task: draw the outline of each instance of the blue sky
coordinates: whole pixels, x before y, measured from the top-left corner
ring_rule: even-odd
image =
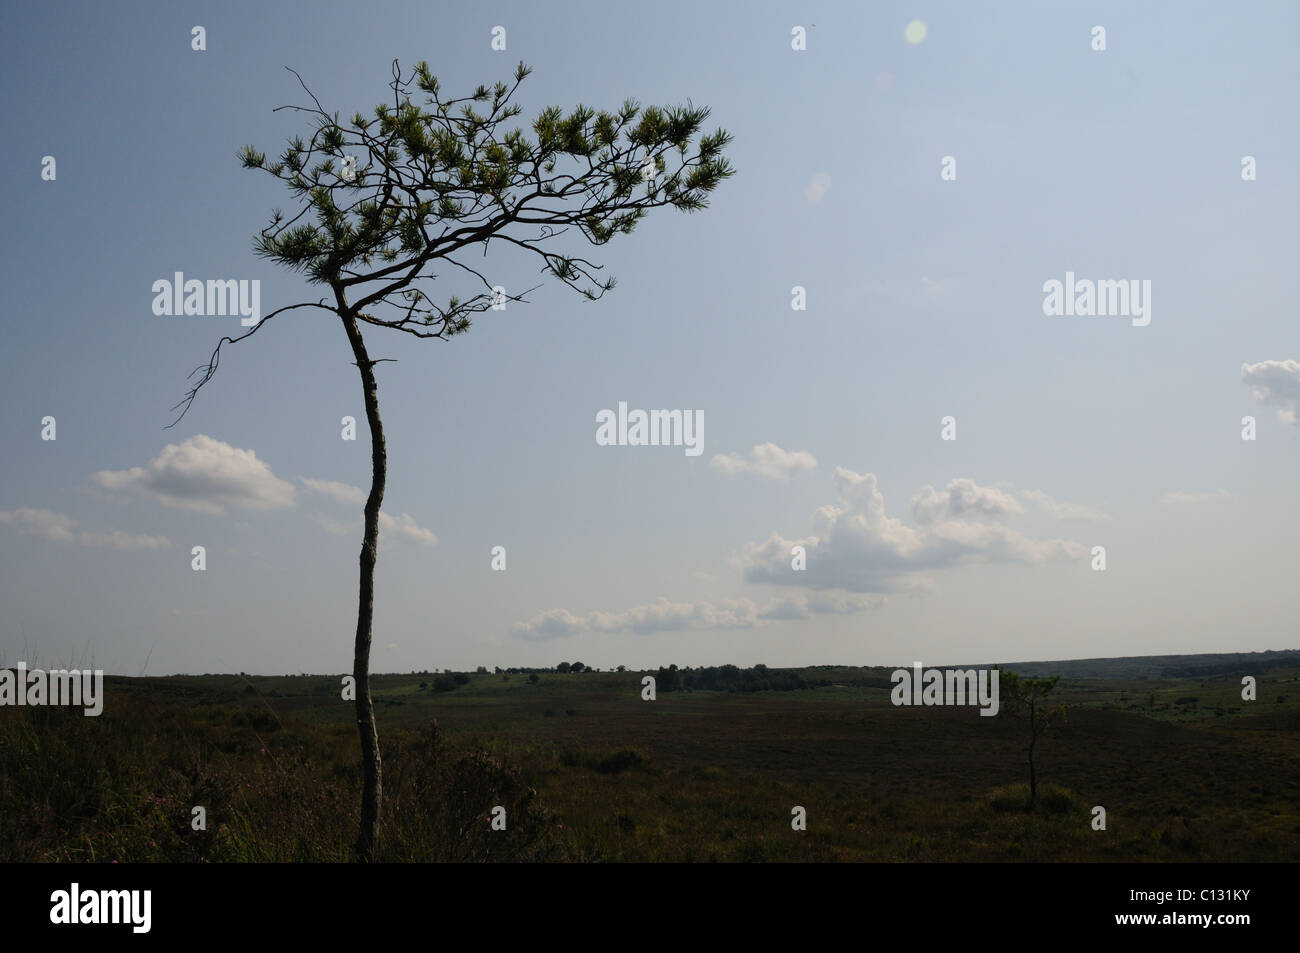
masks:
[[[361,510],[345,487],[368,487],[369,459],[359,381],[338,319],[311,309],[282,315],[224,354],[218,373],[177,428],[170,410],[221,335],[240,332],[238,316],[154,316],[152,282],[173,276],[260,280],[262,313],[321,293],[251,252],[272,208],[294,208],[282,185],[236,161],[245,143],[275,155],[306,120],[274,106],[305,101],[291,66],[330,110],[368,112],[388,94],[390,61],[427,60],[449,94],[507,79],[521,59],[535,70],[518,93],[523,123],[547,106],[703,103],[736,139],[726,153],[737,170],[700,214],[661,210],[592,255],[619,283],[601,302],[587,303],[554,280],[448,343],[367,329],[379,372],[390,468],[377,581],[375,671],[495,665],[903,664],[1295,648],[1290,594],[1300,536],[1296,257],[1300,83],[1292,4],[427,4],[24,4],[3,13],[4,312],[0,373],[0,649],[6,662],[90,663],[118,673],[348,671],[351,664]],[[619,405],[703,411],[704,450],[596,445],[596,414]],[[1151,318],[1044,315],[1044,284],[1077,277],[1151,281]],[[544,281],[529,263],[503,258],[494,273],[511,290]],[[362,421],[357,442],[339,439],[343,415]],[[791,570],[790,546],[803,543],[809,569]],[[507,571],[492,572],[489,551],[506,547]],[[207,570],[191,570],[193,545],[206,546]],[[206,27],[206,51],[191,50],[192,26]],[[940,439],[942,417],[956,418],[957,440]],[[490,49],[495,25],[506,27],[506,52]],[[41,440],[43,417],[57,419],[57,440]],[[1242,181],[1242,156],[1255,157],[1257,179]],[[807,50],[790,48],[794,26],[806,27]],[[1240,439],[1245,415],[1257,418],[1256,440]],[[807,310],[791,309],[793,286],[806,288]],[[42,180],[42,157],[55,156],[57,178]],[[956,158],[956,180],[940,178],[944,156]],[[1106,546],[1106,571],[1091,568],[1096,545]]]

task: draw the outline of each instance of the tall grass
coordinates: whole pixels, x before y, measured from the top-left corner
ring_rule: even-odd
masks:
[[[122,862],[347,861],[358,820],[358,747],[355,733],[338,726],[314,727],[281,720],[269,712],[222,706],[187,708],[138,697],[121,697],[99,718],[62,708],[9,708],[0,713],[0,860]],[[478,748],[450,745],[433,725],[420,734],[394,729],[386,732],[384,839],[379,859],[465,861],[559,859],[554,820],[516,768]],[[492,830],[489,823],[493,807],[506,809],[506,830]],[[206,809],[206,830],[194,830],[193,807]]]

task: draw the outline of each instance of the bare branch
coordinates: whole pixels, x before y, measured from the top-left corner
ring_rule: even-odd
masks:
[[[171,410],[184,406],[179,416],[163,429],[171,429],[185,416],[202,386],[212,379],[218,367],[222,345],[237,343],[252,336],[271,319],[283,312],[305,307],[317,307],[336,313],[335,308],[325,304],[323,298],[316,302],[307,302],[286,306],[276,310],[262,318],[248,331],[235,337],[223,336],[214,350],[207,365],[201,365],[188,375],[189,380],[202,371],[204,375],[188,392],[185,398],[172,407]]]

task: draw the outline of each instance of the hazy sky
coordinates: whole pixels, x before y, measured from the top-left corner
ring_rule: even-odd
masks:
[[[449,343],[367,329],[378,370],[390,468],[377,579],[375,671],[490,665],[911,664],[1294,648],[1300,438],[1296,276],[1300,81],[1295,3],[446,4],[424,3],[19,4],[3,13],[4,321],[0,369],[0,650],[6,663],[93,663],[115,673],[350,671],[362,505],[370,464],[359,381],[342,327],[324,311],[289,312],[223,354],[219,372],[178,427],[164,431],[194,369],[239,317],[153,315],[153,282],[173,277],[260,280],[262,314],[321,292],[251,252],[272,208],[297,209],[281,184],[235,159],[245,143],[275,156],[307,120],[275,106],[306,101],[287,65],[346,118],[389,97],[390,63],[426,59],[450,95],[509,78],[520,59],[535,69],[518,94],[526,123],[544,106],[704,103],[736,140],[727,153],[737,170],[701,214],[654,211],[636,231],[590,253],[619,283],[595,304],[512,258],[498,263],[504,286],[544,285]],[[626,405],[703,412],[703,449],[597,445],[596,415]],[[1044,314],[1045,284],[1085,279],[1150,281],[1149,325],[1121,316]],[[358,441],[340,439],[342,416],[359,419]],[[491,547],[506,547],[507,571],[491,570]],[[191,570],[192,546],[206,546],[207,570]],[[792,570],[791,547],[803,544],[808,569]],[[192,26],[206,28],[206,51],[191,50]],[[806,27],[807,50],[792,50],[792,27]],[[1257,418],[1256,441],[1241,439],[1245,415]],[[506,52],[490,48],[496,25],[506,27]],[[1106,571],[1092,569],[1094,545],[1106,547]],[[956,440],[941,439],[943,417],[956,418]],[[45,416],[55,417],[57,440],[41,440]],[[56,158],[56,179],[42,179],[42,157]]]

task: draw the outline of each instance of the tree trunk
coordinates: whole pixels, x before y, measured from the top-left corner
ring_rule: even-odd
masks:
[[[1028,753],[1030,780],[1030,797],[1029,802],[1031,807],[1036,803],[1036,776],[1034,759],[1038,726],[1036,711],[1036,707],[1031,701],[1030,710],[1031,735]]]
[[[1034,746],[1031,742],[1029,753],[1030,792],[1029,800],[1031,807],[1036,801],[1036,776],[1034,760]]]
[[[342,318],[362,379],[366,413],[371,439],[372,471],[371,485],[364,511],[364,537],[359,559],[358,613],[354,649],[355,706],[362,752],[363,787],[360,829],[355,846],[356,859],[363,862],[372,861],[379,834],[379,821],[382,798],[382,764],[369,680],[369,670],[374,598],[374,570],[377,556],[378,522],[386,481],[386,445],[378,407],[377,388],[373,367],[354,316],[347,312]]]

